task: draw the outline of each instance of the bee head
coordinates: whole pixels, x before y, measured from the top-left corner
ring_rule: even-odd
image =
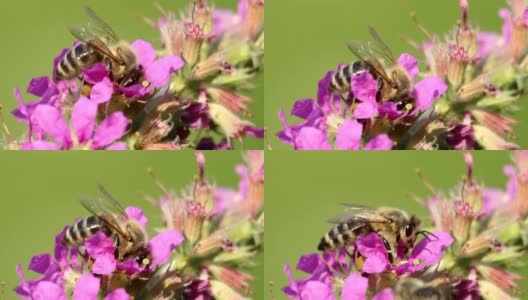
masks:
[[[416,216],[412,216],[408,222],[401,228],[400,233],[401,240],[410,248],[412,248],[413,247],[417,237],[417,235],[420,230],[420,221]]]
[[[391,80],[392,78],[394,84],[393,88],[397,90],[397,96],[398,98],[403,96],[409,93],[410,91],[411,85],[411,81],[409,77],[404,69],[400,67],[395,67],[391,72]]]

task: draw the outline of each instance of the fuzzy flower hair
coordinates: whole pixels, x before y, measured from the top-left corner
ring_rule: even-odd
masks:
[[[505,166],[504,171],[508,178],[506,188],[491,188],[478,183],[472,176],[473,160],[469,153],[464,154],[467,167],[467,174],[461,183],[448,193],[431,188],[432,196],[422,204],[431,212],[428,219],[421,219],[423,223],[432,223],[430,233],[410,249],[398,253],[393,261],[389,260],[387,249],[377,232],[358,237],[345,249],[308,254],[300,257],[296,269],[307,274],[304,278],[294,279],[289,263],[283,268],[290,283],[282,289],[284,294],[291,299],[386,299],[418,299],[425,294],[436,299],[514,299],[523,287],[519,283],[522,277],[514,272],[522,265],[520,259],[526,255],[527,242],[524,236],[528,227],[528,151],[514,152],[514,166]]]
[[[511,9],[501,9],[499,14],[504,21],[501,33],[482,31],[468,21],[469,2],[465,0],[460,2],[462,22],[445,35],[431,35],[421,23],[419,27],[428,37],[416,50],[421,54],[418,58],[404,52],[396,58],[383,60],[380,56],[380,63],[387,72],[389,80],[372,71],[358,71],[352,75],[352,65],[340,65],[334,70],[328,71],[318,84],[316,99],[303,99],[295,101],[289,115],[302,120],[293,124],[289,122],[283,109],[277,114],[284,128],[276,134],[282,143],[290,145],[296,150],[402,150],[407,149],[428,150],[443,149],[472,150],[476,149],[509,150],[518,148],[513,141],[515,134],[513,126],[518,122],[510,117],[517,110],[515,103],[523,96],[527,77],[528,59],[526,52],[528,29],[526,18],[528,6],[524,0],[507,1]],[[418,68],[418,60],[426,61],[424,67]],[[372,33],[374,42],[379,37]],[[392,85],[397,92],[390,92]],[[409,82],[399,86],[399,82]],[[337,90],[336,84],[342,85]]]
[[[235,167],[240,179],[238,188],[218,187],[205,178],[205,159],[203,153],[196,153],[199,168],[196,181],[179,194],[169,189],[153,177],[163,193],[160,199],[146,197],[158,208],[163,220],[163,227],[156,229],[157,234],[147,240],[145,247],[148,254],[128,259],[121,258],[114,239],[101,230],[84,240],[79,247],[68,247],[62,243],[69,226],[65,227],[55,238],[55,247],[52,253],[39,254],[32,257],[27,268],[38,275],[27,279],[21,264],[17,264],[16,271],[20,279],[20,285],[14,290],[21,299],[95,299],[116,300],[139,299],[248,299],[252,292],[251,283],[254,277],[246,272],[255,265],[254,256],[263,252],[263,229],[264,225],[263,206],[264,163],[262,151],[252,151],[245,154],[245,163]],[[148,219],[139,207],[127,207],[122,220],[135,222],[142,230],[147,231]]]
[[[19,106],[12,113],[15,118],[28,126],[27,136],[14,138],[8,134],[10,141],[8,149],[37,150],[123,150],[132,149],[155,150],[178,150],[183,149],[216,150],[233,149],[235,140],[242,142],[246,137],[261,139],[265,132],[246,119],[252,115],[249,104],[263,99],[252,99],[245,95],[254,85],[251,81],[263,71],[264,35],[264,0],[240,0],[237,12],[216,8],[203,0],[193,2],[185,11],[177,13],[170,12],[159,6],[162,15],[159,20],[143,19],[158,32],[162,42],[161,48],[156,48],[148,41],[136,38],[129,46],[137,61],[135,68],[124,76],[109,67],[104,59],[98,59],[78,72],[74,79],[64,79],[66,70],[73,69],[66,63],[74,48],[64,48],[50,66],[50,75],[33,78],[27,88],[27,93],[37,98],[28,102],[23,100],[17,87],[14,93]],[[73,47],[78,47],[80,43],[95,43],[88,41],[75,41]],[[92,19],[94,13],[87,9]]]

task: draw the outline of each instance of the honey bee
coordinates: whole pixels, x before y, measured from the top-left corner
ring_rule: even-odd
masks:
[[[114,255],[117,260],[122,261],[133,259],[137,261],[140,265],[148,265],[150,261],[149,257],[150,255],[147,245],[148,237],[144,229],[134,220],[127,218],[124,208],[121,205],[102,185],[97,186],[103,198],[92,199],[90,198],[81,198],[81,204],[93,215],[78,221],[67,228],[62,240],[62,245],[72,248],[77,248],[81,247],[86,239],[101,231],[114,241],[115,251]]]
[[[90,22],[88,26],[78,25],[69,26],[70,33],[77,38],[80,42],[66,53],[62,60],[58,63],[55,76],[59,80],[69,80],[80,77],[83,69],[89,68],[98,63],[103,63],[109,72],[110,79],[118,86],[127,87],[135,84],[141,82],[143,75],[143,70],[139,64],[137,55],[128,43],[120,39],[107,23],[99,18],[90,8],[85,7],[86,12],[90,18]]]
[[[372,208],[343,203],[342,205],[346,207],[349,212],[329,219],[328,222],[336,224],[322,237],[318,246],[318,250],[323,251],[328,251],[344,249],[349,245],[354,243],[357,237],[365,236],[373,232],[377,233],[383,241],[388,254],[389,261],[393,263],[396,252],[399,245],[403,245],[407,250],[413,247],[418,234],[427,232],[420,230],[420,220],[415,216],[410,217],[406,212],[400,209],[388,207]]]
[[[336,71],[331,80],[329,87],[329,91],[343,95],[350,91],[351,78],[364,72],[369,72],[377,81],[377,101],[389,100],[395,102],[398,110],[400,111],[404,110],[409,111],[414,108],[414,98],[410,95],[411,89],[411,81],[406,72],[399,64],[397,64],[390,49],[373,28],[369,26],[368,30],[374,42],[366,44],[359,41],[352,41],[348,42],[348,47],[359,60],[343,67]],[[382,57],[391,67],[386,69],[378,57]]]
[[[434,286],[425,282],[420,279],[411,277],[402,277],[398,282],[395,287],[396,300],[440,300],[447,299],[442,289]]]

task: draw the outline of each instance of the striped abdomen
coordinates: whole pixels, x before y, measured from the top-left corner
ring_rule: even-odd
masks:
[[[79,220],[74,224],[67,229],[63,237],[62,244],[69,247],[77,247],[83,244],[85,239],[94,235],[99,231],[103,230],[106,234],[106,224],[103,219],[98,216],[91,216],[86,218]]]
[[[340,93],[344,93],[350,90],[350,84],[352,76],[358,74],[362,72],[369,71],[369,65],[363,61],[355,61],[350,64],[343,67],[338,70],[333,76],[330,83],[329,88],[330,91]]]
[[[83,69],[91,67],[102,60],[102,56],[90,45],[85,43],[79,43],[67,53],[57,65],[57,79],[62,80],[68,80],[73,79],[80,75]]]
[[[343,248],[348,245],[354,242],[357,236],[363,236],[367,235],[373,231],[372,227],[368,224],[363,224],[358,226],[357,222],[350,222],[336,225],[328,232],[323,236],[318,246],[318,250],[323,251],[329,251]]]

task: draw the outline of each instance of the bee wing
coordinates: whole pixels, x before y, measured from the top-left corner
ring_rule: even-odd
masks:
[[[101,53],[109,57],[116,62],[120,64],[123,63],[121,59],[114,55],[105,42],[101,40],[100,36],[95,33],[87,27],[80,25],[69,25],[68,29],[72,35],[82,42],[89,44],[96,49]]]
[[[352,40],[347,43],[347,45],[351,52],[359,59],[369,65],[371,71],[375,72],[378,76],[382,78],[391,85],[394,86],[394,82],[390,79],[383,68],[382,64],[376,56],[374,51],[370,45],[371,44],[366,44],[356,40]]]
[[[386,223],[390,222],[387,219],[374,214],[370,215],[368,214],[356,215],[348,213],[349,214],[345,213],[346,214],[342,214],[334,216],[328,219],[327,220],[328,223],[336,224],[347,223],[357,223],[358,225],[372,223]]]
[[[128,240],[130,239],[128,235],[122,230],[113,214],[109,212],[103,203],[101,199],[87,198],[81,198],[80,202],[81,202],[82,206],[86,208],[90,212],[94,215],[101,217],[105,222],[108,225],[113,229],[119,234]]]
[[[382,39],[373,27],[369,26],[368,29],[369,33],[373,39],[373,41],[376,45],[377,46],[376,51],[389,61],[392,64],[396,63],[392,52],[385,42]]]
[[[97,16],[93,10],[88,7],[85,6],[84,9],[86,13],[90,18],[90,23],[89,23],[92,28],[93,31],[97,33],[101,36],[105,36],[111,40],[111,41],[116,42],[120,40],[118,36],[117,35],[107,23],[98,16]]]
[[[124,208],[123,207],[108,191],[103,185],[97,183],[97,187],[103,198],[101,198],[101,203],[104,204],[108,211],[110,211],[120,216],[121,217],[126,217],[126,213]]]
[[[334,224],[355,222],[362,223],[387,223],[389,220],[380,216],[380,215],[376,213],[376,210],[368,206],[351,204],[352,203],[337,203],[340,205],[345,207],[345,213],[329,218],[327,221]]]

